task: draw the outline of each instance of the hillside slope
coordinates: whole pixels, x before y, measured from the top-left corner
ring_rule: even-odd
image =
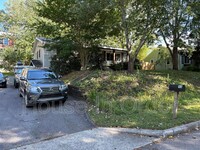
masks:
[[[87,99],[90,104],[89,113],[92,119],[97,125],[104,126],[112,126],[133,127],[157,129],[163,129],[186,123],[193,121],[200,120],[200,73],[196,72],[176,71],[138,71],[134,74],[128,74],[125,72],[99,71],[89,71],[85,72],[80,72],[72,73],[70,77],[64,77],[74,85],[79,87],[87,95]],[[168,90],[168,85],[173,83],[178,84],[184,84],[186,87],[186,92],[180,93],[179,96],[179,103],[178,118],[175,120],[172,119],[172,109],[174,97],[174,93]]]

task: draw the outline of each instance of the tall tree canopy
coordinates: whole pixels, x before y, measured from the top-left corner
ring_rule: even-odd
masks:
[[[3,19],[4,30],[5,28],[6,32],[8,32],[10,36],[9,38],[13,40],[14,42],[14,46],[12,50],[15,51],[15,56],[16,54],[17,58],[25,62],[27,65],[32,57],[32,45],[34,41],[36,33],[34,29],[35,28],[30,27],[34,24],[36,16],[36,15],[33,9],[33,5],[35,4],[35,0],[9,0],[7,3],[5,13]]]
[[[129,55],[128,72],[133,72],[134,67],[134,62],[139,52],[144,44],[151,41],[152,39],[152,35],[156,29],[157,29],[160,22],[159,18],[162,12],[160,8],[161,5],[162,7],[162,1],[156,0],[152,1],[146,0],[139,0],[141,1],[135,0],[118,0],[117,3],[119,10],[121,14],[121,19],[122,31],[124,32],[125,42],[125,46],[128,51]]]
[[[196,9],[196,5],[199,0],[164,0],[163,10],[162,19],[162,25],[160,28],[160,32],[171,55],[173,64],[173,68],[174,70],[178,70],[178,53],[179,49],[187,50],[191,49],[191,46],[187,40],[188,39],[192,29],[191,28],[195,20],[194,19],[193,10]],[[195,5],[195,7],[192,6]]]
[[[55,42],[63,39],[72,40],[74,45],[75,45],[76,49],[79,53],[81,60],[81,65],[83,70],[86,69],[88,61],[89,61],[90,51],[89,47],[95,46],[99,44],[100,39],[104,38],[107,35],[114,35],[117,31],[119,26],[118,23],[120,22],[113,22],[117,19],[117,15],[115,9],[110,1],[100,0],[101,1],[81,0],[83,1],[75,0],[44,0],[39,2],[37,11],[39,16],[44,18],[48,21],[41,20],[37,27],[39,32],[45,35],[52,35],[53,38],[54,36]],[[51,24],[47,23],[51,21]]]

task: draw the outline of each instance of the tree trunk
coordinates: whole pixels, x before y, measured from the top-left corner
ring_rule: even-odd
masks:
[[[134,71],[134,61],[135,59],[133,55],[129,55],[128,67],[128,71],[129,73],[133,73]]]
[[[178,48],[176,47],[174,47],[173,50],[172,63],[173,61],[173,70],[178,70]]]
[[[87,70],[87,66],[89,61],[89,51],[87,49],[83,48],[81,48],[81,50],[79,52],[81,64],[81,70]]]

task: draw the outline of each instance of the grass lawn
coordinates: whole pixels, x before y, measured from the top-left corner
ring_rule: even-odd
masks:
[[[12,72],[1,72],[6,76],[13,76],[15,74]]]
[[[150,129],[164,129],[187,123],[194,121],[200,120],[200,72],[174,71],[137,71],[133,74],[128,74],[125,72],[99,71],[93,71],[91,72],[78,72],[70,74],[63,78],[68,82],[79,87],[86,95],[90,105],[88,110],[90,117],[98,126],[115,127],[141,128]],[[168,85],[172,83],[183,84],[186,86],[186,91],[179,94],[179,106],[177,119],[172,119],[172,112],[174,97],[174,93],[168,90]]]

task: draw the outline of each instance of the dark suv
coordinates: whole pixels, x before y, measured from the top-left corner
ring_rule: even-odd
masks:
[[[64,82],[59,79],[59,75],[58,77],[55,73],[48,69],[24,68],[21,74],[19,85],[19,90],[20,96],[23,96],[25,103],[26,107],[32,106],[37,103],[42,102],[51,101],[55,101],[59,100],[66,101],[67,97],[67,92],[68,88],[64,83]]]
[[[0,85],[5,88],[7,87],[7,76],[4,76],[3,73],[0,72]]]

